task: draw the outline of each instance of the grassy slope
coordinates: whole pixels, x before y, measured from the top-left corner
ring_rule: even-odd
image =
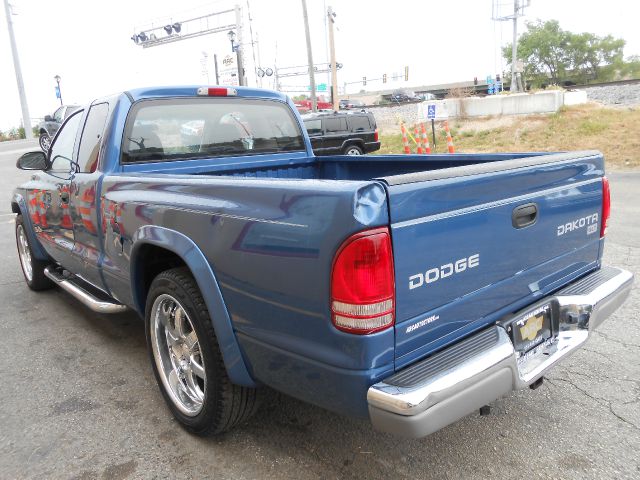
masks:
[[[490,118],[482,120],[454,120],[450,122],[456,152],[470,153],[475,152],[543,151],[579,150],[592,149],[603,151],[608,167],[640,167],[640,109],[620,108],[602,108],[590,104],[571,107],[565,107],[555,114],[516,117]],[[403,153],[401,135],[385,135],[381,136],[382,148],[378,153]],[[435,125],[438,138],[438,152],[446,152],[445,134],[441,126]],[[415,151],[415,145],[410,140],[412,151]]]

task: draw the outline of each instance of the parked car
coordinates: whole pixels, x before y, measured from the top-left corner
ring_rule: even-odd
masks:
[[[280,93],[239,87],[169,87],[132,90],[94,101],[67,117],[47,152],[28,152],[16,164],[33,175],[12,194],[18,255],[26,283],[33,291],[58,286],[96,312],[117,313],[129,308],[144,318],[150,361],[163,398],[180,425],[197,435],[223,433],[255,413],[262,384],[340,414],[369,418],[376,429],[417,438],[442,428],[514,389],[539,386],[550,370],[586,342],[594,330],[623,303],[632,288],[633,274],[601,263],[610,207],[609,185],[600,152],[528,153],[369,156],[362,158],[315,156],[293,102]],[[315,120],[362,121],[368,116],[326,116]],[[82,348],[77,334],[71,348]],[[549,416],[526,421],[549,422]]]
[[[349,99],[341,99],[339,102],[339,108],[342,109],[361,109],[365,107],[366,106],[363,101],[359,100]]]
[[[411,91],[405,90],[397,90],[392,93],[390,97],[390,101],[396,103],[409,102],[413,102],[422,101],[422,98]]]
[[[67,118],[74,112],[80,108],[78,105],[65,105],[60,107],[51,115],[45,115],[44,120],[38,124],[39,142],[41,149],[46,152],[50,146],[51,141],[66,118]]]
[[[314,153],[318,155],[363,155],[380,149],[380,143],[375,118],[370,112],[358,112],[340,113],[334,112],[302,115],[305,127],[308,133]]]

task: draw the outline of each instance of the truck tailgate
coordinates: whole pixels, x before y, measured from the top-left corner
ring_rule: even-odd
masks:
[[[396,296],[396,369],[401,367],[474,331],[560,287],[597,266],[599,257],[602,196],[603,157],[600,153],[591,151],[553,154],[381,178],[388,192],[395,266]]]

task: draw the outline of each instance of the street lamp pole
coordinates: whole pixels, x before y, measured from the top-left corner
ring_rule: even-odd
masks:
[[[7,24],[11,47],[18,90],[21,105],[23,125],[26,139],[33,139],[33,134],[24,85],[21,70],[16,42],[15,41],[12,18],[11,8],[8,0],[4,0],[4,5],[6,14]]]
[[[63,102],[61,94],[60,83],[61,78],[59,75],[55,75],[54,78],[56,80],[57,84],[57,89],[58,97],[60,100],[61,107],[63,104]]]
[[[234,8],[235,12],[237,31],[237,40],[236,51],[238,68],[239,80],[239,86],[245,86],[246,84],[244,73],[244,53],[242,44],[243,40],[242,31],[242,16],[240,6],[236,4]]]

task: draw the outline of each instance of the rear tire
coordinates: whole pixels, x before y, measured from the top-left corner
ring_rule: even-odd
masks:
[[[361,155],[363,154],[363,150],[358,146],[354,145],[350,145],[350,146],[345,147],[344,152],[345,155],[351,155],[349,156],[356,155]]]
[[[16,241],[21,268],[26,282],[28,286],[31,290],[38,291],[49,289],[54,286],[53,282],[44,275],[44,270],[49,264],[48,262],[39,260],[35,258],[28,238],[24,224],[22,215],[17,215],[15,221],[15,229]]]
[[[189,432],[202,436],[215,435],[229,430],[251,417],[258,408],[258,390],[232,384],[228,377],[207,307],[196,283],[188,268],[182,267],[168,270],[158,275],[152,282],[147,299],[145,321],[147,343],[153,370],[164,399],[176,419]]]

